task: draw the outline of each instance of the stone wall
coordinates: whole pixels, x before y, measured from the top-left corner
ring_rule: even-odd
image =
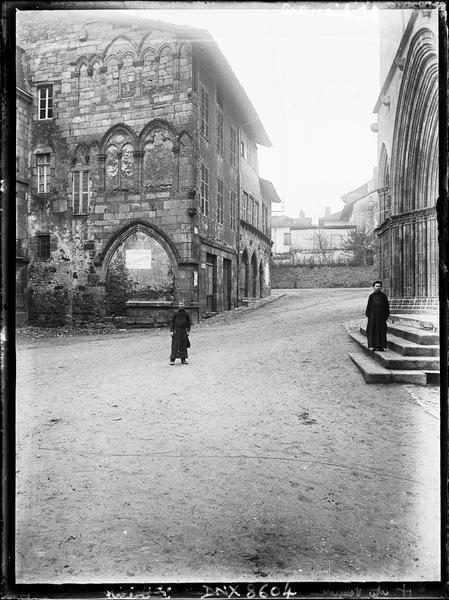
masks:
[[[82,315],[91,307],[92,319],[105,313],[105,283],[111,254],[108,250],[118,236],[124,239],[123,231],[142,222],[147,234],[157,233],[156,238],[169,248],[177,283],[177,295],[190,297],[191,275],[189,266],[183,267],[195,254],[191,217],[188,212],[193,181],[193,163],[190,47],[170,29],[150,29],[117,22],[88,21],[76,14],[68,19],[52,21],[51,11],[45,11],[45,20],[35,13],[19,14],[17,38],[24,47],[32,80],[32,109],[30,215],[29,224],[31,260],[30,269],[31,311],[35,319],[50,297],[58,291],[56,302],[69,321],[76,315],[71,312],[79,306]],[[38,119],[39,87],[45,84],[53,85],[53,115],[47,119]],[[45,191],[38,190],[38,159],[43,155],[49,158],[49,186]],[[43,235],[50,235],[50,257],[43,259],[38,256],[39,237]],[[87,195],[82,195],[83,180]]]
[[[271,284],[274,289],[304,288],[365,287],[371,287],[374,280],[378,279],[378,275],[375,267],[353,266],[327,266],[323,265],[309,266],[284,266],[272,264],[271,269]]]

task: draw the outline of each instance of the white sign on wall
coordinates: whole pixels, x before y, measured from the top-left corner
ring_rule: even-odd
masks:
[[[126,267],[130,269],[151,269],[152,265],[152,256],[151,249],[130,249],[126,250]]]

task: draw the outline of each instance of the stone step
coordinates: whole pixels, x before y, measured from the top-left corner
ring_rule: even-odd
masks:
[[[351,359],[360,371],[366,383],[407,383],[419,385],[426,385],[427,379],[425,372],[414,370],[389,370],[384,368],[371,357],[362,351],[348,353]]]
[[[418,370],[391,370],[390,372],[392,376],[392,381],[396,383],[407,383],[426,386],[427,382],[427,376],[425,372]]]
[[[388,348],[404,356],[432,356],[439,357],[439,345],[422,345],[404,338],[394,335],[388,329],[387,342]],[[366,337],[366,326],[360,326],[360,332]]]
[[[416,329],[438,333],[439,329],[439,315],[435,311],[435,314],[397,314],[395,313],[391,314],[389,319],[393,324],[404,325]]]
[[[408,326],[394,323],[392,324],[388,322],[387,325],[387,334],[390,334],[403,338],[420,345],[439,345],[439,335],[434,332],[430,332],[418,329]]]
[[[399,369],[387,369],[376,360],[376,353],[373,353],[366,347],[363,336],[359,334],[349,334],[352,339],[357,342],[358,346],[357,351],[349,353],[351,359],[356,365],[362,374],[366,383],[409,383],[419,385],[426,385],[427,381],[426,373],[420,370],[410,369],[405,370]]]
[[[392,375],[388,370],[380,366],[379,364],[364,353],[360,351],[348,353],[351,359],[360,371],[366,383],[390,383],[392,380]]]
[[[426,374],[427,382],[428,384],[435,385],[439,385],[440,383],[440,371],[438,370],[425,370],[424,373]]]
[[[420,370],[435,371],[439,370],[439,359],[435,357],[419,356],[403,356],[393,351],[388,349],[383,352],[373,352],[368,349],[366,343],[366,337],[359,332],[354,332],[349,334],[351,338],[355,340],[365,353],[367,353],[383,367],[390,370]]]

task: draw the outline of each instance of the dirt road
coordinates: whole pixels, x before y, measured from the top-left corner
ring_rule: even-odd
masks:
[[[341,323],[363,315],[368,290],[290,290],[286,296],[258,309],[231,315],[218,322],[192,328],[189,364],[170,366],[168,330],[134,331],[111,336],[23,341],[17,346],[17,576],[19,582],[61,582],[292,581],[434,580],[439,578],[439,454],[438,391],[400,385],[366,385],[349,358],[350,342]]]

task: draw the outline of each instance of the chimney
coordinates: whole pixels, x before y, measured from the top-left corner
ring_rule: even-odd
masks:
[[[330,216],[330,209],[331,211],[330,207],[325,207],[325,215],[323,216],[327,217]]]
[[[300,219],[304,219],[305,218],[305,214],[304,210],[300,210]]]

